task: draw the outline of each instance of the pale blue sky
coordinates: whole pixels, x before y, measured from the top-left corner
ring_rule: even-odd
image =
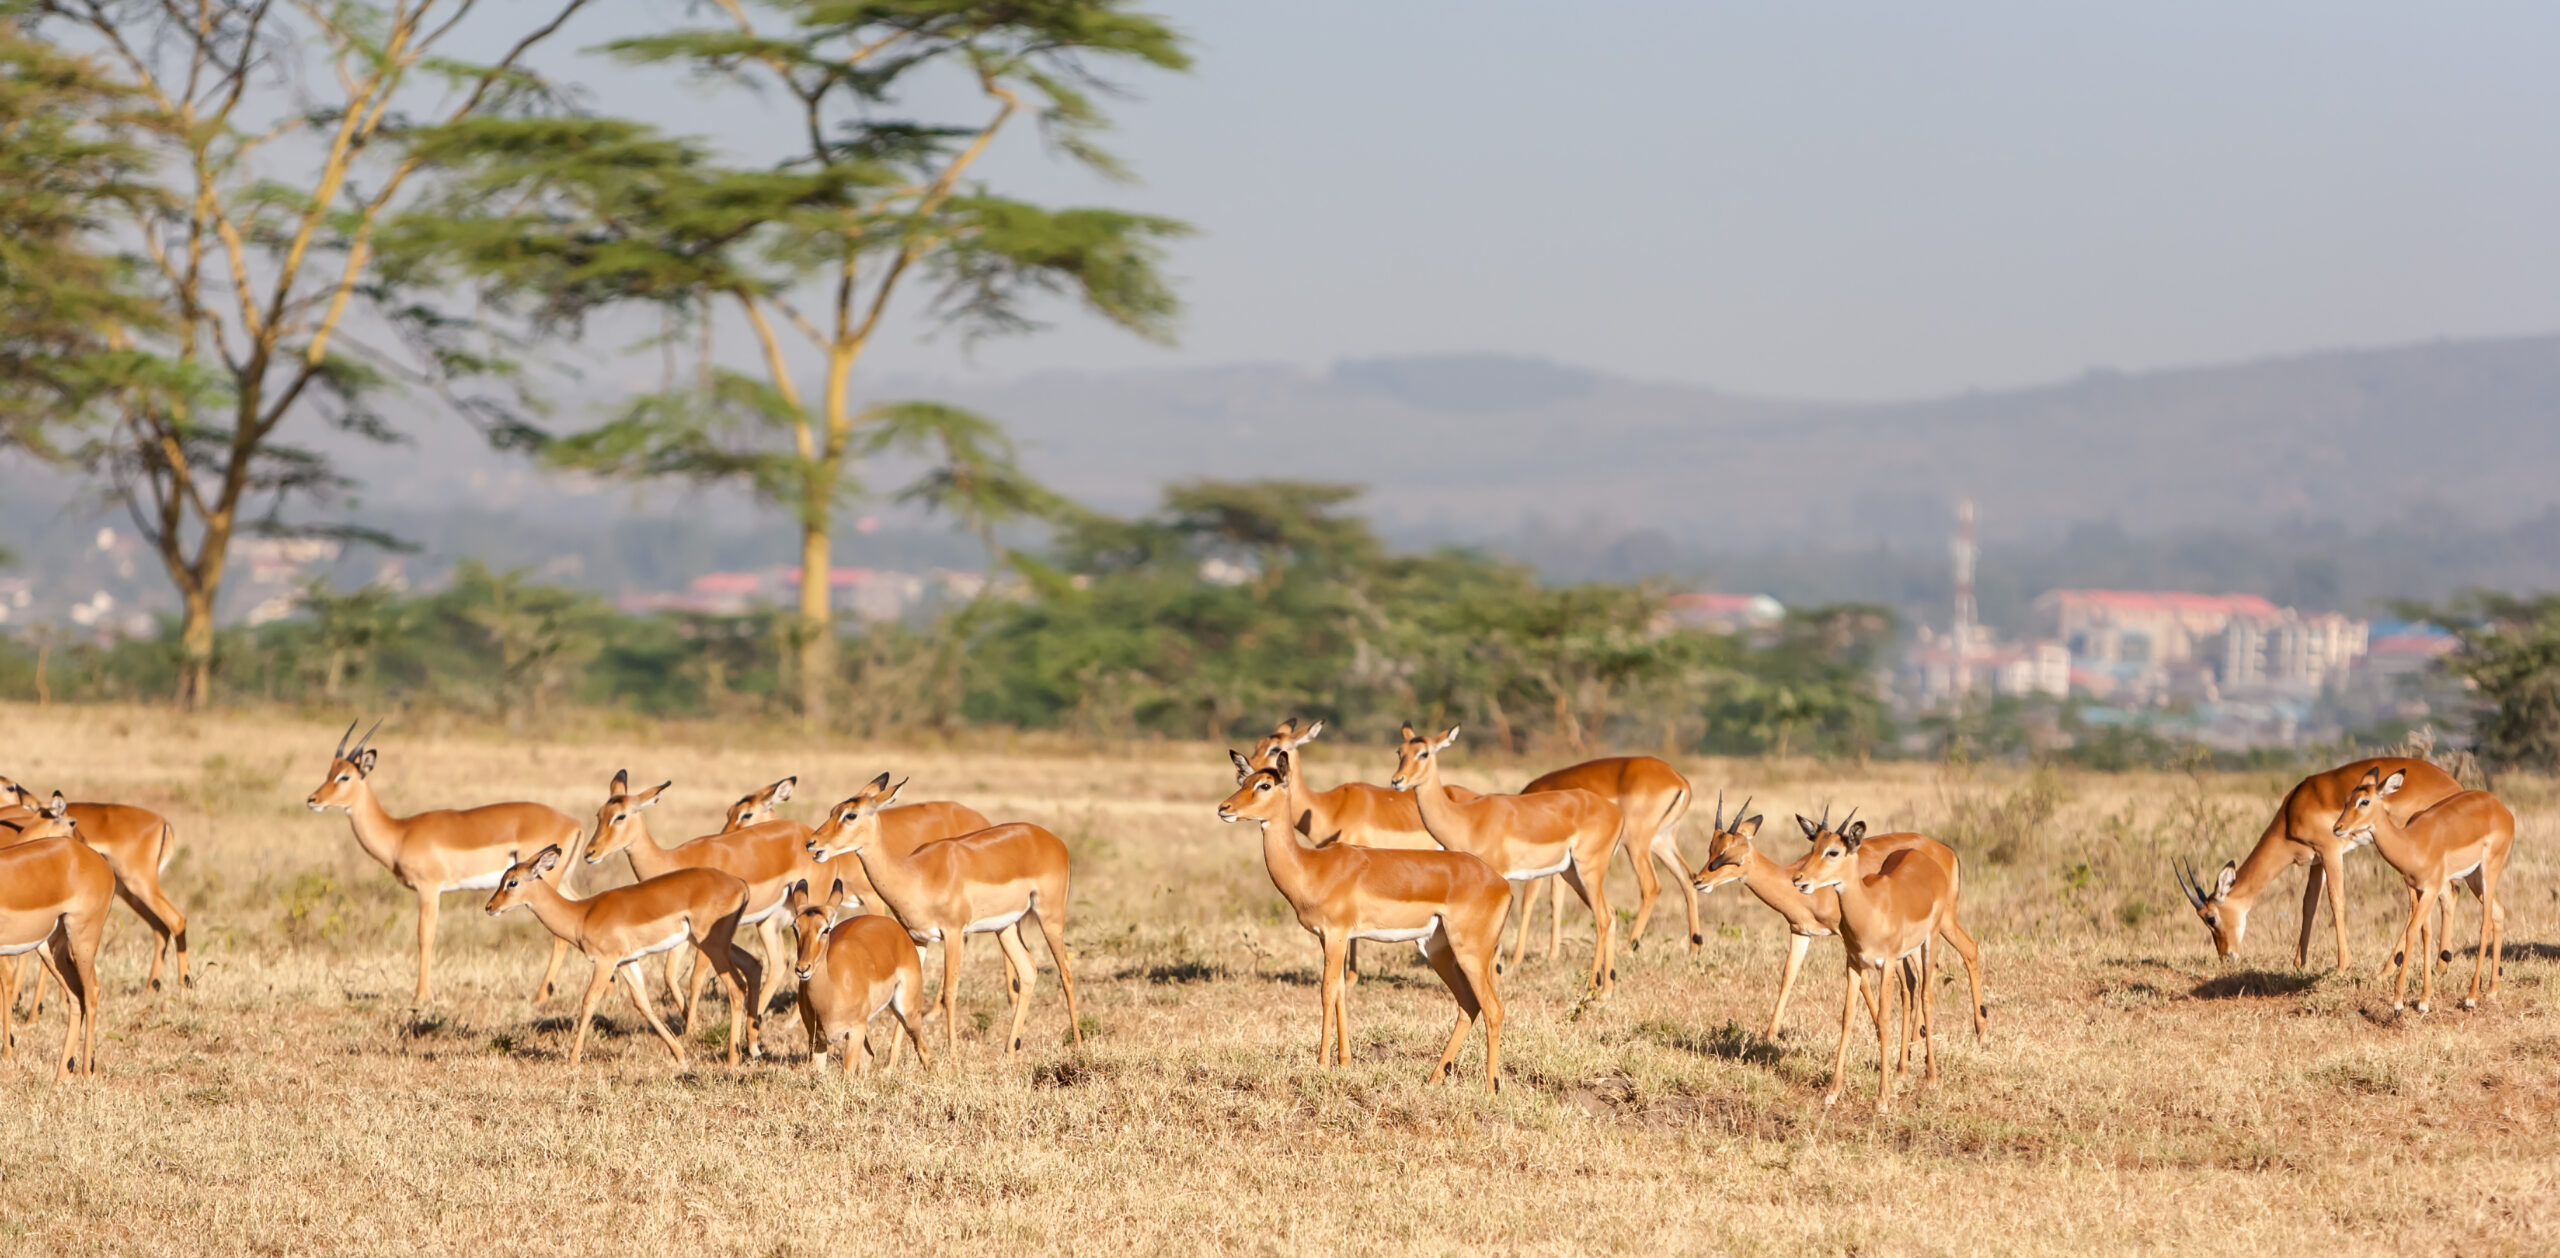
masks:
[[[1473,350],[1527,352],[1637,376],[1804,397],[1890,397],[2351,345],[2560,329],[2560,5],[2259,3],[1823,5],[1415,0],[1164,3],[1154,6],[1196,41],[1193,74],[1135,76],[1114,111],[1140,186],[1107,186],[1016,143],[989,169],[1006,187],[1046,199],[1112,203],[1189,219],[1202,232],[1172,255],[1189,308],[1178,349],[1152,347],[1068,312],[1052,333],[960,351],[902,335],[872,367],[963,374],[1271,360],[1319,366],[1339,357]],[[645,73],[582,63],[597,103],[699,133],[753,135],[753,106],[698,96]],[[676,5],[631,3],[579,32],[584,45]]]

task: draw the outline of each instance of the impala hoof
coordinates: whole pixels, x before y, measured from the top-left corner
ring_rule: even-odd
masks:
[[[2460,1007],[2465,1010],[2473,1010],[2477,1008],[2476,1002],[2472,999],[2466,998],[2460,1002]]]
[[[1628,945],[1631,952],[1641,950],[1641,938],[1631,938]]]
[[[1690,937],[1689,941],[1692,949],[1696,949],[1703,946],[1703,934],[1693,932]]]
[[[2430,1004],[2421,1000],[2416,1007],[2418,1012],[2422,1014],[2427,1014],[2432,1012]]]
[[[149,989],[156,993],[163,991],[163,985],[162,980],[156,978],[149,980]]]

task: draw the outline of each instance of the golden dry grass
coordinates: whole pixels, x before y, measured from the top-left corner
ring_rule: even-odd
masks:
[[[681,1071],[622,1007],[578,1072],[565,1065],[565,1005],[527,1006],[544,941],[522,914],[493,924],[472,895],[447,897],[437,1005],[412,1010],[408,899],[351,842],[344,819],[302,809],[338,727],[280,712],[186,720],[156,710],[8,708],[0,770],[35,785],[162,808],[182,833],[170,888],[195,917],[200,986],[155,1000],[139,986],[148,933],[122,912],[110,932],[99,1078],[52,1086],[55,1013],[0,1078],[0,1248],[11,1252],[816,1253],[859,1251],[2070,1253],[2095,1251],[2546,1252],[2560,1246],[2560,1022],[2553,1018],[2555,792],[2536,781],[2507,790],[2525,827],[2506,889],[2513,949],[2504,1002],[2486,1011],[2393,1019],[2373,974],[2399,892],[2369,852],[2354,858],[2355,976],[2298,975],[2290,965],[2298,877],[2260,906],[2243,966],[2220,965],[2162,869],[2170,853],[2237,857],[2288,783],[2275,775],[2115,777],[1737,762],[1686,764],[1701,788],[1757,792],[1774,855],[1786,811],[1857,802],[1876,823],[1962,833],[1969,919],[1990,966],[1992,1039],[1976,1044],[1949,1001],[1943,1083],[1874,1118],[1872,1036],[1853,1046],[1851,1091],[1834,1113],[1820,1105],[1840,1005],[1836,946],[1818,945],[1786,1036],[1759,1038],[1783,945],[1778,919],[1733,887],[1712,898],[1704,952],[1678,947],[1675,901],[1621,968],[1618,998],[1574,1012],[1588,918],[1568,916],[1567,955],[1510,977],[1505,1094],[1424,1084],[1452,1006],[1409,949],[1372,947],[1373,979],[1351,994],[1354,1064],[1315,1069],[1314,947],[1268,884],[1251,834],[1211,817],[1232,779],[1215,747],[1158,744],[1093,755],[1053,742],[938,749],[807,745],[782,734],[588,720],[538,742],[418,718],[385,731],[378,783],[394,810],[532,797],[588,817],[613,769],[676,781],[659,835],[705,831],[731,797],[787,772],[802,775],[802,817],[884,768],[915,775],[909,798],[949,797],[1059,831],[1079,862],[1069,925],[1092,1034],[1070,1050],[1054,975],[1042,975],[1026,1057],[1008,1065],[976,1015],[1001,1013],[994,948],[972,949],[959,1058],[935,1073],[849,1081],[808,1071],[792,1016],[770,1023],[782,1063]],[[1317,747],[1317,779],[1385,772],[1383,752]],[[1460,754],[1452,779],[1487,788],[1528,773]]]

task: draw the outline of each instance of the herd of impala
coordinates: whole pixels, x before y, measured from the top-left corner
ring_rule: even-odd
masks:
[[[686,1049],[661,1019],[641,963],[664,953],[666,984],[690,1029],[705,979],[719,977],[734,1013],[725,1056],[762,1056],[761,1023],[787,956],[813,1063],[868,1070],[871,1022],[891,1010],[927,1067],[926,1020],[941,1017],[946,1056],[956,1049],[955,998],[967,936],[993,934],[1004,958],[1013,1013],[1006,1055],[1020,1052],[1037,969],[1020,923],[1036,925],[1058,970],[1074,1042],[1084,1034],[1064,931],[1071,882],[1067,846],[1039,825],[996,822],[957,802],[905,803],[885,772],[829,811],[816,828],[774,815],[798,784],[788,777],[736,802],[720,832],[664,847],[644,818],[669,784],[637,791],[617,772],[591,826],[546,805],[521,802],[394,816],[373,791],[378,751],[350,725],[308,807],[346,810],[357,844],[418,897],[416,1000],[429,1001],[440,896],[489,890],[488,914],[526,907],[555,940],[534,1000],[548,999],[570,948],[593,961],[568,1060],[579,1063],[595,1010],[618,976],[643,1020],[682,1064]],[[1441,782],[1439,760],[1460,734],[1403,730],[1389,784],[1313,788],[1297,754],[1324,726],[1290,720],[1232,759],[1237,786],[1216,809],[1222,821],[1256,823],[1270,879],[1321,945],[1319,1066],[1348,1057],[1346,991],[1357,982],[1357,942],[1411,942],[1451,992],[1459,1017],[1430,1078],[1449,1079],[1474,1024],[1484,1023],[1486,1087],[1500,1091],[1502,936],[1515,897],[1532,908],[1538,881],[1559,878],[1591,911],[1596,928],[1587,984],[1596,998],[1614,991],[1617,918],[1603,886],[1612,854],[1626,850],[1641,894],[1626,943],[1639,947],[1661,891],[1656,862],[1684,881],[1688,947],[1701,947],[1698,896],[1735,880],[1784,919],[1791,942],[1768,1027],[1774,1037],[1812,939],[1838,936],[1845,961],[1841,1031],[1826,1103],[1839,1099],[1857,1010],[1863,1001],[1877,1031],[1880,1112],[1917,1039],[1933,1080],[1937,942],[1951,945],[1967,970],[1976,1038],[1987,1020],[1981,953],[1958,917],[1962,864],[1948,845],[1918,833],[1869,834],[1865,821],[1795,816],[1809,849],[1784,865],[1754,846],[1763,821],[1746,802],[1728,818],[1719,795],[1702,866],[1688,868],[1674,838],[1694,798],[1689,782],[1667,762],[1646,756],[1597,759],[1539,777],[1516,794],[1481,794]],[[2516,835],[2512,812],[2423,759],[2379,757],[2316,774],[2295,785],[2251,852],[2207,882],[2181,866],[2177,880],[2226,959],[2242,945],[2251,908],[2282,870],[2309,864],[2295,964],[2304,963],[2324,888],[2346,967],[2344,856],[2368,842],[2404,879],[2411,904],[2392,955],[2395,1009],[2405,998],[2412,958],[2421,970],[2420,1012],[2431,1010],[2437,973],[2452,957],[2441,920],[2448,889],[2466,884],[2481,904],[2480,944],[2464,1009],[2498,995],[2505,935],[2498,886]],[[177,839],[169,821],[141,807],[47,799],[0,777],[0,1056],[14,1055],[12,1018],[34,953],[33,1014],[40,1017],[47,976],[62,989],[68,1014],[56,1076],[94,1073],[99,990],[96,956],[111,898],[123,900],[157,936],[146,981],[157,992],[172,944],[178,981],[191,987],[186,918],[159,886]],[[623,853],[638,881],[581,897],[564,890],[572,854],[589,866]],[[943,944],[942,979],[927,1008],[921,956],[931,942]],[[1519,964],[1530,932],[1524,907],[1510,964]],[[746,925],[759,928],[762,958],[737,942]]]

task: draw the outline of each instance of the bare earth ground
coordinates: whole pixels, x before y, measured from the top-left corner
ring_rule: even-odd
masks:
[[[565,1065],[568,1002],[528,1006],[545,939],[523,914],[493,924],[474,893],[447,897],[437,1004],[411,1009],[410,902],[332,816],[303,810],[339,726],[282,712],[186,720],[158,710],[0,708],[0,771],[42,788],[162,808],[182,836],[168,886],[194,917],[200,985],[155,999],[140,985],[148,933],[120,909],[108,939],[100,1077],[52,1086],[53,1010],[0,1080],[0,1252],[228,1253],[1423,1252],[2065,1253],[2111,1251],[2534,1253],[2560,1248],[2560,1031],[2552,984],[2560,934],[2550,783],[2501,783],[2524,825],[2507,886],[2512,961],[2500,1006],[2395,1019],[2374,972],[2402,895],[2369,851],[2354,857],[2351,976],[2293,970],[2298,875],[2262,902],[2241,964],[2219,964],[2164,872],[2168,856],[2238,857],[2289,783],[2276,775],[2059,776],[1930,766],[1690,761],[1699,787],[1758,793],[1771,855],[1797,855],[1786,811],[1858,803],[1877,824],[1950,834],[1966,860],[1965,912],[1990,966],[1992,1038],[1974,1041],[1950,967],[1941,1085],[1873,1117],[1873,1035],[1862,1028],[1839,1110],[1820,1104],[1841,998],[1836,944],[1818,944],[1781,1039],[1759,1037],[1784,946],[1779,920],[1734,886],[1711,897],[1706,949],[1687,954],[1668,895],[1641,952],[1622,957],[1618,997],[1575,1013],[1589,915],[1568,913],[1565,955],[1510,977],[1505,1094],[1423,1082],[1453,1007],[1410,949],[1373,946],[1352,1002],[1354,1065],[1315,1069],[1315,950],[1267,881],[1252,833],[1212,817],[1232,779],[1216,747],[1162,743],[1094,754],[1064,743],[813,750],[781,734],[579,718],[540,742],[418,717],[385,729],[377,784],[394,811],[533,797],[589,818],[615,768],[677,784],[655,818],[663,840],[708,831],[729,799],[787,772],[801,774],[804,818],[882,769],[915,775],[908,798],[952,798],[1059,831],[1076,855],[1076,903],[1067,927],[1092,1033],[1071,1050],[1054,973],[1040,978],[1027,1054],[1008,1066],[984,1020],[1003,1011],[994,947],[973,947],[956,1064],[853,1082],[808,1071],[794,1015],[768,1022],[782,1063],[678,1070],[617,997],[582,1070]],[[1320,783],[1387,772],[1380,750],[1317,746],[1310,768]],[[1534,769],[1461,752],[1451,776],[1474,787],[1514,786]],[[2462,900],[2453,939],[2467,948],[2477,916]]]

